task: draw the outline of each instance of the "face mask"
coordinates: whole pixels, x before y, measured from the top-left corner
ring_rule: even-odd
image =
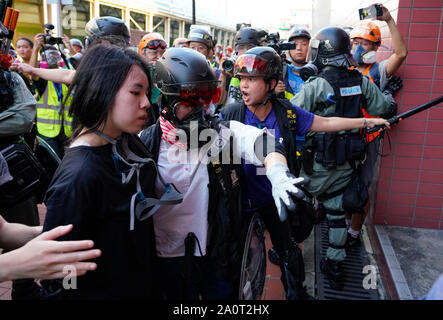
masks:
[[[365,51],[362,46],[358,45],[357,46],[357,47],[351,51],[351,54],[355,61],[359,64],[371,64],[376,62],[376,52],[372,50],[368,51]]]

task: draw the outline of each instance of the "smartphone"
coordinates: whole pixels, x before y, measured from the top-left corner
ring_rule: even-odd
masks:
[[[373,18],[379,17],[383,15],[383,11],[380,5],[376,4],[366,8],[360,8],[359,11],[360,20],[368,19]]]

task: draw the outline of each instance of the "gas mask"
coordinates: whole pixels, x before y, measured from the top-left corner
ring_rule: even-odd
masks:
[[[372,64],[376,62],[376,54],[375,50],[365,51],[361,45],[357,45],[351,52],[351,54],[355,61],[359,64]]]
[[[171,111],[173,115],[173,120],[171,121],[178,130],[177,134],[179,137],[179,141],[186,141],[188,149],[201,147],[205,142],[203,141],[199,141],[198,137],[203,130],[210,128],[210,124],[209,117],[208,113],[211,105],[199,106],[195,107],[181,120],[177,119],[176,115],[176,108],[180,105],[186,105],[187,102],[182,101],[175,103]],[[188,102],[191,105],[196,102]],[[198,141],[193,141],[196,137]]]
[[[152,163],[158,172],[156,164],[154,160],[150,158],[142,158],[129,149],[129,140],[133,136],[125,134],[114,140],[98,130],[93,132],[102,138],[112,144],[113,159],[116,172],[122,176],[122,184],[128,184],[131,180],[135,172],[136,176],[136,191],[132,196],[130,202],[130,231],[134,229],[135,218],[142,221],[150,217],[163,205],[174,205],[182,202],[183,196],[177,190],[173,184],[165,183],[159,175],[160,179],[165,186],[165,192],[160,199],[152,198],[146,198],[141,190],[140,177],[140,169],[148,163]],[[146,212],[149,208],[151,209]]]
[[[53,69],[55,69],[59,67],[59,62],[61,57],[60,53],[56,50],[45,50],[42,56],[43,56],[43,60],[47,63],[48,68]]]

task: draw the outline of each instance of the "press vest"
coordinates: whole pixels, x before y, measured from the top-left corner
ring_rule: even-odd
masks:
[[[62,106],[62,102],[68,93],[68,87],[62,83],[61,88],[61,96],[56,90],[53,82],[48,81],[44,94],[38,99],[36,117],[37,130],[40,135],[50,138],[58,136],[63,124],[64,133],[66,137],[70,137],[72,133],[72,117],[69,116],[69,108],[72,98],[70,97],[65,101],[65,106]]]

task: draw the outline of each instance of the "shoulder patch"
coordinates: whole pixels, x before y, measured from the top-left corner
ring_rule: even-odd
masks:
[[[360,85],[356,86],[343,88],[340,88],[340,95],[343,96],[347,96],[358,95],[362,94],[362,91]]]

